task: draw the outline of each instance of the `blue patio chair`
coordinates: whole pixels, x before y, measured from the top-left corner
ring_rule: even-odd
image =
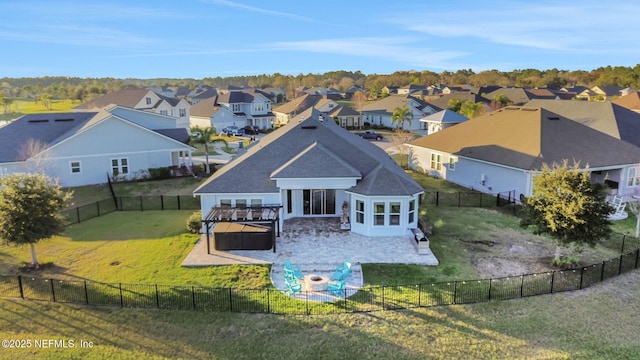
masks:
[[[331,295],[338,296],[338,297],[342,295],[343,295],[346,285],[346,281],[342,280],[343,281],[337,281],[328,284],[328,291]]]
[[[301,267],[299,266],[295,266],[291,264],[290,260],[285,260],[284,265],[285,274],[288,275],[293,276],[299,279],[303,279],[305,277],[304,276],[301,271]]]
[[[331,277],[332,279],[337,280],[342,280],[351,276],[351,261],[347,260],[339,266],[336,266],[336,270]],[[342,277],[338,277],[337,275],[338,273],[342,273]]]
[[[330,276],[330,280],[338,281],[342,281],[344,278],[344,273],[341,271],[337,270]]]
[[[296,280],[294,282],[286,280],[285,281],[287,288],[287,294],[291,296],[296,294],[297,292],[301,292],[302,290],[302,284]]]

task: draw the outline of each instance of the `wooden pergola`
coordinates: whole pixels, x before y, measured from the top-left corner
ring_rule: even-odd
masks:
[[[267,222],[271,224],[273,239],[273,252],[276,253],[276,247],[275,236],[280,237],[279,212],[283,205],[262,205],[260,206],[232,207],[224,206],[212,207],[210,211],[202,221],[205,224],[207,237],[207,251],[210,255],[210,233],[211,229],[215,224],[220,222],[241,223],[263,223]]]

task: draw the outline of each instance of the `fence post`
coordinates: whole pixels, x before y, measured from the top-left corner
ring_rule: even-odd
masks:
[[[51,294],[52,296],[53,302],[56,302],[55,291],[54,292],[54,287],[53,283],[54,281],[53,279],[49,279],[50,283]]]
[[[418,294],[418,307],[421,307],[421,298],[422,284],[418,284],[419,293]]]
[[[461,192],[458,192],[458,207],[461,207]]]
[[[438,206],[439,204],[439,191],[436,191],[436,204],[434,205]]]
[[[178,210],[181,210],[181,208],[180,195],[177,195],[177,200]]]
[[[80,217],[80,211],[79,207],[76,207],[76,212],[77,222],[79,223],[81,222]]]
[[[232,299],[232,288],[228,288],[229,298],[229,311],[232,312],[233,312]]]
[[[620,255],[619,260],[619,269],[618,274],[619,276],[622,272],[622,269],[623,255]]]
[[[480,202],[479,207],[482,208],[482,197],[483,193],[481,191],[480,194]]]
[[[157,309],[158,308],[160,308],[159,295],[158,289],[158,285],[156,284],[155,284],[156,300]]]
[[[500,204],[500,193],[498,193],[496,199],[496,206],[498,206],[499,208]]]
[[[98,217],[101,216],[100,211],[100,207],[99,203],[101,202],[97,201],[96,204],[97,209],[97,213]]]
[[[523,292],[524,288],[524,275],[525,274],[521,275],[521,287],[520,296],[521,298],[524,297],[524,290]]]
[[[456,304],[457,292],[457,284],[458,280],[454,281],[454,289],[453,304]]]
[[[489,281],[488,298],[489,302],[491,299],[491,294],[492,286],[492,282],[493,278],[490,278]]]
[[[18,284],[20,295],[22,299],[25,299],[24,295],[22,279],[21,275],[18,275]]]
[[[164,206],[163,195],[160,195],[161,206],[161,210],[164,210]]]
[[[382,289],[382,310],[385,310],[385,287],[383,284]]]
[[[636,251],[635,268],[636,269],[638,268],[638,264],[640,255],[640,249],[639,247]]]
[[[551,282],[551,286],[550,293],[553,293],[554,284],[555,276],[556,271],[553,271],[552,274]]]
[[[84,283],[84,287],[85,293],[86,304],[89,305],[88,290],[87,286],[87,282],[85,279]]]
[[[305,312],[308,317],[310,315],[309,310],[309,306],[308,291],[305,290],[304,292],[305,294]]]
[[[192,300],[194,311],[196,308],[196,303],[195,292],[195,288],[196,287],[192,286]]]
[[[143,206],[143,197],[141,196],[139,196],[140,206],[140,210],[143,211],[144,211]]]
[[[267,313],[271,314],[270,307],[270,290],[271,289],[267,288]]]
[[[122,287],[122,283],[119,283],[119,288],[120,298],[121,306],[123,309],[124,305],[123,296]]]
[[[605,261],[603,260],[602,264],[601,273],[601,277],[600,281],[601,283],[604,279],[604,275]]]
[[[622,241],[621,252],[623,255],[624,251],[625,245],[626,234],[623,234]]]
[[[579,289],[583,289],[583,281],[584,273],[586,268],[583,267],[581,270],[580,285]]]

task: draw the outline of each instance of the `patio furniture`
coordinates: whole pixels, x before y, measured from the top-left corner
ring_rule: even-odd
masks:
[[[346,285],[346,281],[342,280],[343,281],[337,281],[328,284],[328,291],[331,295],[338,296],[339,296],[344,293],[344,292]]]
[[[352,264],[350,260],[346,260],[344,263],[339,266],[335,268],[335,272],[334,275],[338,275],[335,273],[341,272],[342,274],[342,278],[346,278],[352,275],[351,274],[350,272]]]
[[[293,266],[289,259],[285,260],[284,265],[285,274],[291,275],[299,279],[303,279],[304,275],[302,274],[300,266]]]
[[[295,280],[295,282],[290,282],[292,281],[285,280],[285,283],[287,287],[287,294],[290,295],[295,295],[295,293],[303,291],[302,290],[302,284]]]
[[[614,196],[612,200],[608,203],[614,208],[614,212],[608,216],[609,221],[610,220],[623,220],[627,218],[628,214],[625,212],[626,204],[621,196]]]
[[[330,279],[336,281],[340,281],[344,279],[344,274],[342,271],[336,270],[330,277]]]

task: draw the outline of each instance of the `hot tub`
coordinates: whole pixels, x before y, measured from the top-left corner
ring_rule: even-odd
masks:
[[[213,230],[214,249],[219,250],[268,250],[273,248],[273,232],[271,226],[267,225],[255,224],[231,223],[222,222],[216,224]]]

